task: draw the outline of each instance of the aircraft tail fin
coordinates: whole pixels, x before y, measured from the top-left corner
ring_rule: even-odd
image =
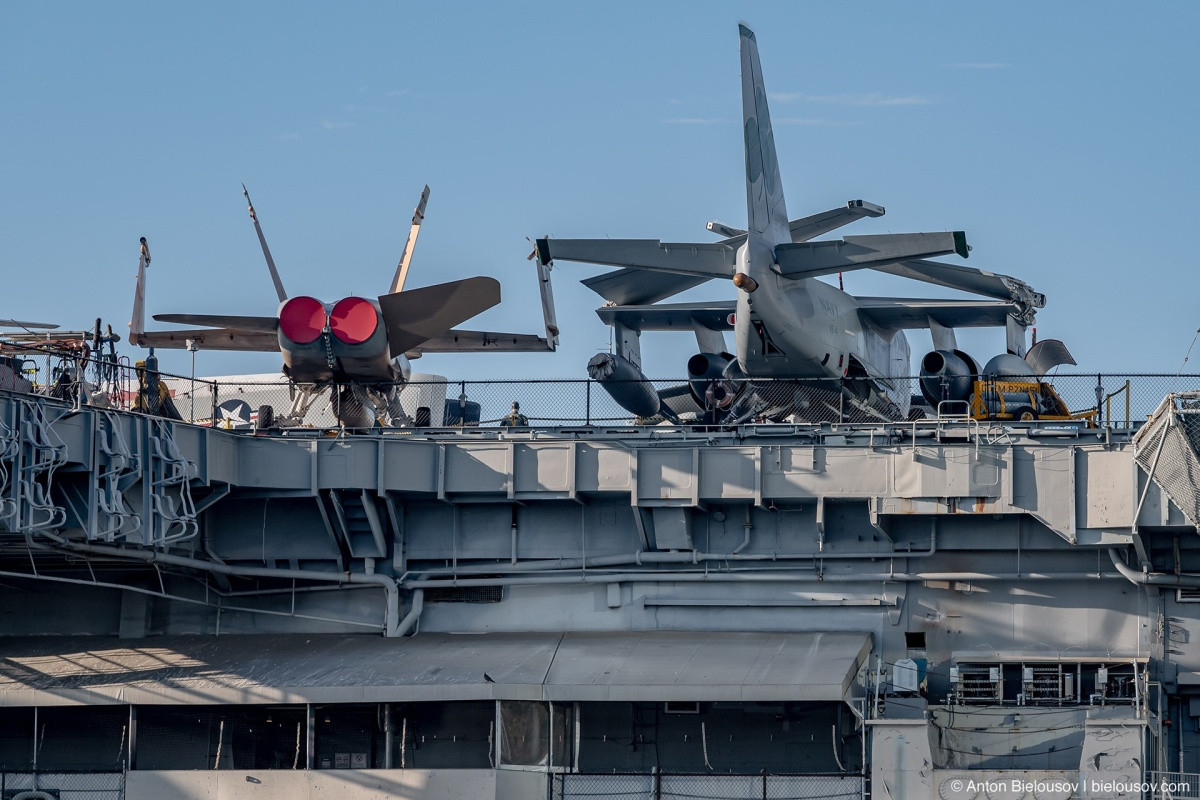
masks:
[[[129,324],[131,342],[140,343],[139,338],[145,331],[145,313],[144,309],[145,301],[146,270],[150,263],[151,258],[146,237],[140,237],[139,259],[133,307]]]
[[[248,204],[248,213],[253,222],[257,236],[267,264],[272,281],[280,304],[289,298],[284,288],[255,211],[246,188],[243,183],[243,193]]]
[[[743,129],[745,140],[747,199],[749,230],[767,237],[771,246],[791,240],[767,98],[755,34],[744,24],[739,24],[743,115]]]
[[[403,291],[420,228],[423,221],[430,190],[426,184],[420,197],[412,219],[410,230],[390,288],[389,293],[395,293]]]

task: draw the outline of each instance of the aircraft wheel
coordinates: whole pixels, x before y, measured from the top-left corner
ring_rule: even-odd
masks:
[[[1024,421],[1032,421],[1037,418],[1033,409],[1027,406],[1016,409],[1013,414],[1015,420]]]
[[[270,405],[263,405],[259,407],[255,423],[255,430],[265,430],[274,427],[275,423],[274,408]]]

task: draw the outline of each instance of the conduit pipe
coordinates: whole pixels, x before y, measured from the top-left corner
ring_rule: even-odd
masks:
[[[572,575],[531,575],[514,577],[480,578],[409,579],[402,582],[403,587],[411,589],[426,588],[474,587],[587,583],[662,582],[666,583],[721,582],[803,583],[831,584],[885,582],[952,581],[988,582],[993,581],[1086,581],[1121,578],[1121,574],[1107,573],[932,573],[881,573],[857,575],[832,575],[822,574],[730,572],[680,573],[646,571]]]
[[[608,556],[596,556],[583,559],[561,559],[530,561],[513,564],[477,565],[457,567],[441,567],[413,571],[422,575],[493,574],[500,572],[530,572],[589,569],[600,567],[651,564],[696,563],[703,561],[745,561],[749,562],[770,561],[803,561],[822,560],[829,561],[870,559],[875,560],[926,558],[937,554],[937,535],[936,526],[931,530],[930,545],[927,550],[914,552],[892,551],[861,553],[842,553],[818,552],[747,554],[739,553],[737,548],[730,553],[694,552],[657,552],[637,551],[631,554]]]
[[[1158,585],[1191,588],[1200,587],[1200,574],[1178,574],[1143,571],[1138,571],[1125,564],[1117,548],[1109,548],[1108,553],[1114,566],[1121,575],[1131,582],[1138,585]]]
[[[373,584],[382,588],[385,594],[384,625],[385,636],[394,637],[399,635],[399,586],[394,578],[378,573],[324,572],[290,569],[250,567],[239,567],[153,551],[84,544],[72,542],[48,531],[40,531],[63,548],[76,552],[90,553],[118,558],[139,560],[149,563],[167,564],[220,574],[243,577],[289,578],[359,584]]]

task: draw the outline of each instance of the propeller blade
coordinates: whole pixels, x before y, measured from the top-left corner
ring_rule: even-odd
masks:
[[[494,278],[475,277],[461,280],[384,295],[378,298],[386,327],[390,348],[393,354],[403,353],[432,338],[440,336],[456,326],[500,302],[500,285]]]
[[[152,316],[156,321],[192,325],[197,325],[218,328],[227,328],[244,331],[253,331],[275,333],[278,327],[278,319],[273,316],[269,317],[230,315],[185,314],[159,314]]]

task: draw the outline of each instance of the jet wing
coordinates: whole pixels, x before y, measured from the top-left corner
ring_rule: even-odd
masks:
[[[610,326],[617,322],[632,330],[642,331],[651,330],[674,330],[693,333],[696,326],[718,331],[730,330],[734,328],[731,317],[736,310],[736,300],[711,303],[689,303],[636,306],[606,306],[596,310],[601,320]]]
[[[845,206],[794,220],[788,223],[792,242],[797,243],[805,242],[848,224],[863,217],[879,217],[885,215],[885,209],[881,206],[858,199],[849,201]],[[710,231],[726,237],[721,243],[735,247],[739,246],[746,240],[747,232],[718,222],[709,222],[705,228]]]
[[[844,207],[809,216],[789,222],[789,227],[793,243],[802,243],[841,227],[863,217],[876,217],[883,216],[885,211],[884,207],[861,200],[851,200]]]
[[[181,314],[159,314],[152,316],[156,321],[192,325],[199,325],[217,328],[225,328],[234,330],[262,332],[275,334],[279,325],[277,317],[230,315]]]
[[[1045,295],[1033,291],[1029,285],[1019,279],[974,268],[926,260],[907,260],[877,267],[879,271],[959,290],[1024,304],[1031,309],[1044,308],[1046,300]]]
[[[857,297],[860,317],[886,329],[911,329],[928,328],[930,319],[948,328],[973,327],[1005,327],[1010,316],[1019,313],[1020,309],[1016,303],[993,300],[966,301],[956,300]]]
[[[452,329],[442,335],[430,338],[407,353],[411,358],[426,353],[469,352],[538,352],[554,350],[546,338],[531,334],[522,334]]]
[[[279,344],[277,336],[274,332],[270,333],[229,328],[205,328],[201,329],[131,333],[130,340],[138,346],[171,349],[185,349],[188,339],[193,341],[200,350],[252,351],[271,352],[279,352]]]
[[[24,329],[31,329],[48,330],[57,329],[59,326],[55,324],[44,323],[23,321],[11,319],[0,319],[0,327],[16,327]]]
[[[709,278],[731,278],[735,271],[736,248],[723,242],[711,243],[663,243],[659,240],[623,239],[563,239],[543,238],[536,241],[538,257],[544,265],[555,259],[622,267],[630,267]]]
[[[969,253],[964,232],[945,232],[939,233],[893,234],[847,237],[841,240],[784,244],[775,247],[776,271],[785,277],[795,279],[808,278],[866,268],[878,269],[885,265],[907,260],[956,253],[965,258]]]

